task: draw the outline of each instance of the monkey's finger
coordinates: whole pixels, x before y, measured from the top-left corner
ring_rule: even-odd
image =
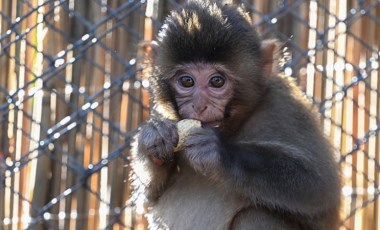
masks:
[[[221,147],[220,141],[216,138],[197,136],[191,136],[186,139],[184,143],[185,154],[190,156],[201,155],[209,155],[214,152],[219,152]]]
[[[169,141],[171,145],[176,146],[178,142],[178,135],[177,128],[175,124],[175,122],[168,120],[164,120],[166,121],[162,121],[157,124],[158,126],[156,127],[158,132],[162,138],[166,140],[168,143]]]
[[[159,139],[154,145],[149,148],[149,154],[150,154],[155,158],[164,161],[169,161],[173,159],[174,155],[173,156],[174,150],[174,146],[170,143],[163,139]]]
[[[193,145],[204,144],[212,142],[219,142],[219,138],[218,137],[213,130],[205,128],[194,128],[188,135],[185,142],[188,145]]]
[[[174,145],[172,146],[177,146],[179,141],[179,136],[178,131],[176,126],[174,124],[174,128],[170,129],[171,132],[169,138],[170,136],[171,143]]]

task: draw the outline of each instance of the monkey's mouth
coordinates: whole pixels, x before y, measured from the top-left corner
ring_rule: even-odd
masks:
[[[202,125],[202,127],[217,128],[220,126],[221,122],[222,121],[207,121],[205,122],[201,121]]]

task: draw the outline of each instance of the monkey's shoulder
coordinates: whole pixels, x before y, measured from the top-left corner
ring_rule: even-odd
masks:
[[[296,119],[302,121],[316,124],[317,121],[316,118],[318,114],[316,110],[316,106],[312,102],[300,88],[296,83],[295,79],[288,77],[280,76],[276,76],[269,79],[267,93],[263,100],[262,105],[266,107],[263,109],[270,113],[276,114],[277,118],[282,117],[281,121],[290,121]]]
[[[294,105],[292,106],[299,106],[306,107],[308,111],[313,108],[312,102],[301,89],[297,83],[295,78],[282,75],[278,75],[272,77],[268,79],[268,90],[269,94],[268,95],[269,99],[275,99],[280,100],[284,103],[281,103],[288,106]]]
[[[274,140],[276,139],[292,143],[298,140],[302,140],[306,138],[313,139],[323,139],[323,135],[319,126],[318,119],[318,114],[314,105],[305,96],[305,95],[291,78],[278,76],[272,76],[268,81],[268,87],[267,92],[263,98],[260,106],[256,108],[242,126],[237,138],[238,140],[242,136],[248,139],[254,138],[263,139]]]

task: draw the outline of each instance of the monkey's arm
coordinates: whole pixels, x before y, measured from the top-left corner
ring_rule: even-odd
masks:
[[[148,121],[141,129],[136,138],[136,141],[134,149],[134,160],[133,167],[138,179],[145,188],[145,193],[149,200],[155,200],[160,194],[167,182],[170,172],[173,168],[173,158],[174,148],[177,144],[178,140],[178,133],[174,122],[163,118],[156,118]]]
[[[234,188],[250,199],[266,205],[269,207],[279,208],[302,214],[317,215],[324,212],[340,202],[335,198],[339,196],[339,179],[333,159],[326,154],[321,154],[313,151],[319,150],[308,150],[278,142],[270,143],[252,143],[238,143],[226,146],[221,152],[222,155],[221,166],[225,172],[224,176],[228,177],[231,183],[235,185]]]
[[[305,149],[279,142],[239,142],[228,144],[229,141],[221,141],[217,135],[210,129],[200,128],[193,131],[185,142],[184,156],[192,167],[199,173],[209,177],[213,180],[219,182],[229,190],[233,190],[254,203],[262,204],[270,208],[288,210],[292,212],[310,215],[317,215],[325,211],[339,202],[336,198],[339,191],[339,181],[333,159],[326,154],[321,154],[314,152],[309,152]]]

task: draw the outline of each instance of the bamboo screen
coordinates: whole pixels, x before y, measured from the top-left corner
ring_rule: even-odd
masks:
[[[149,114],[149,84],[144,77],[149,68],[143,58],[149,52],[142,42],[152,40],[167,12],[179,3],[175,1],[153,0],[90,0],[86,1],[62,0],[20,0],[16,1],[0,0],[0,229],[142,229],[146,226],[140,209],[135,208],[129,185],[132,178],[130,174],[128,151],[131,138],[137,127]],[[307,97],[319,108],[321,124],[336,149],[336,155],[342,170],[342,229],[380,229],[379,175],[380,161],[380,95],[379,67],[380,25],[380,0],[268,0],[242,1],[251,13],[259,32],[265,37],[278,38],[287,49],[282,69],[286,75],[294,76]]]

